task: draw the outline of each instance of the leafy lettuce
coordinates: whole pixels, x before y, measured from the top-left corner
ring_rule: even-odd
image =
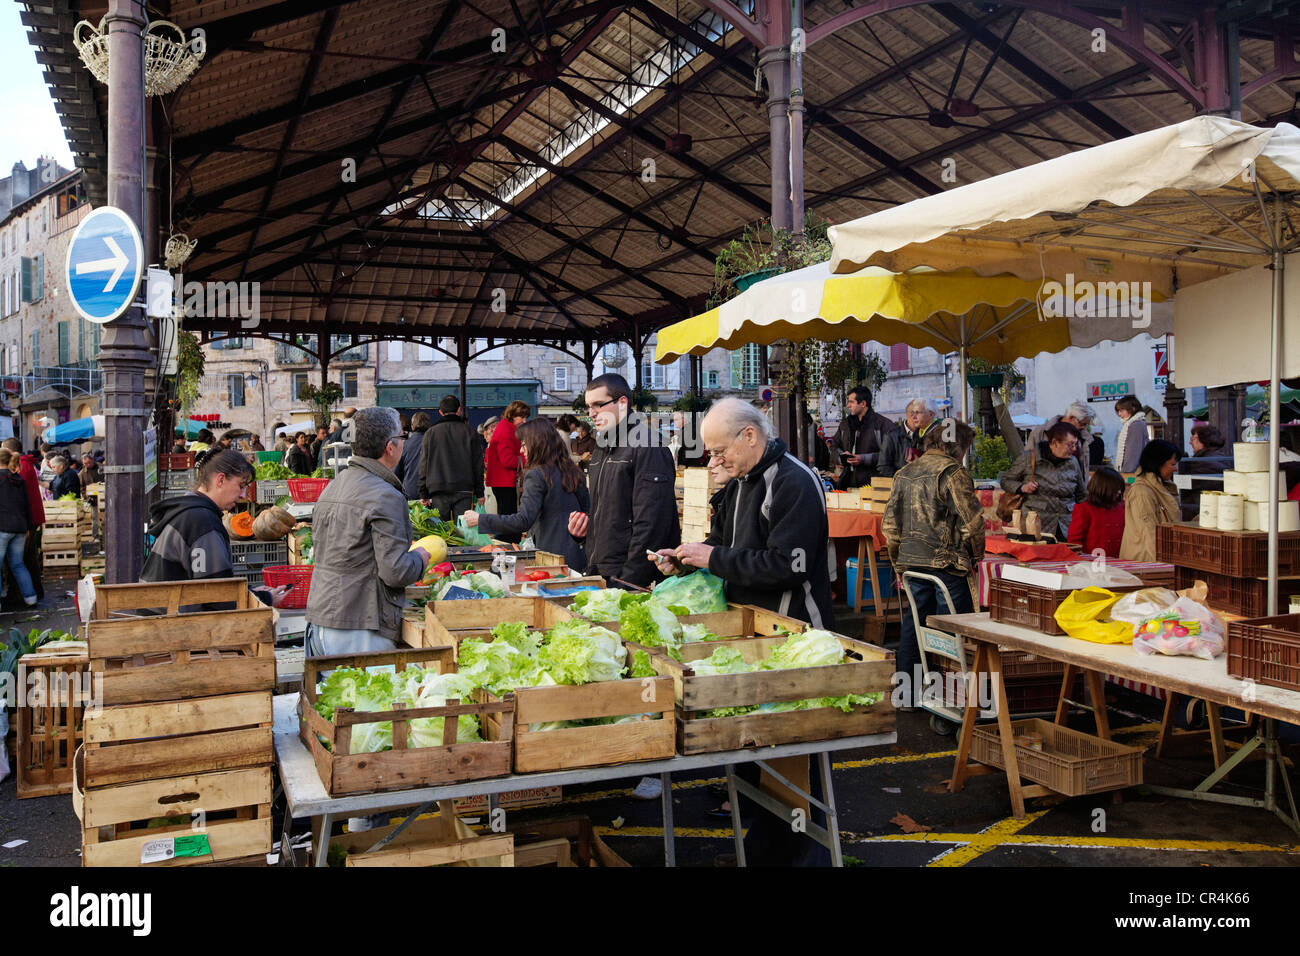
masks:
[[[590,621],[602,622],[620,620],[620,600],[630,593],[619,588],[606,588],[606,589],[580,592],[574,599],[573,609],[576,613]]]

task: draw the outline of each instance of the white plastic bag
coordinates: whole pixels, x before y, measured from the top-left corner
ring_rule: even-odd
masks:
[[[1098,587],[1110,590],[1119,587],[1139,586],[1143,583],[1140,578],[1121,568],[1106,565],[1102,562],[1081,562],[1070,566],[1065,575],[1062,588],[1077,590],[1089,587]]]
[[[1164,588],[1153,587],[1127,593],[1111,608],[1110,617],[1111,621],[1123,621],[1137,625],[1150,618],[1169,610],[1174,604],[1178,597],[1174,592]]]
[[[1208,608],[1186,597],[1180,597],[1171,607],[1153,619],[1169,616],[1181,621],[1194,621],[1200,624],[1200,633],[1180,636],[1166,632],[1158,634],[1141,633],[1142,625],[1135,626],[1134,649],[1145,655],[1159,653],[1172,656],[1194,656],[1204,660],[1212,660],[1224,652],[1225,632],[1223,621]]]

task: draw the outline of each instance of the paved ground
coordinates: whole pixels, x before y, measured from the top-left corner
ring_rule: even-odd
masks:
[[[973,778],[961,794],[948,794],[944,782],[952,771],[955,740],[932,732],[925,712],[899,714],[896,746],[837,754],[835,782],[847,861],[854,866],[1300,866],[1300,838],[1267,811],[1178,799],[1128,790],[1118,804],[1109,796],[1031,800],[1025,820],[1012,819],[1004,778],[992,775]],[[612,846],[634,865],[663,865],[659,802],[631,799],[635,778],[567,791],[562,807],[515,812],[525,818],[574,813],[586,813]],[[17,801],[13,776],[0,783],[0,845],[19,838],[27,843],[0,851],[0,866],[78,866],[79,828],[67,796]],[[709,788],[724,781],[717,776],[691,775],[673,781],[679,865],[714,866],[716,857],[732,852],[730,821],[707,813],[722,802]],[[1114,687],[1110,713],[1117,740],[1154,745],[1160,703]],[[1210,768],[1209,750],[1183,759],[1146,759],[1146,782],[1192,787]],[[73,626],[69,597],[53,590],[39,621],[23,621],[20,626]],[[1236,771],[1226,792],[1250,794],[1249,785],[1262,788],[1263,765],[1255,761]],[[1287,727],[1291,761],[1300,760],[1300,736]],[[8,627],[30,614],[0,615],[0,626]],[[1090,717],[1078,714],[1073,725],[1090,730]],[[1291,779],[1300,787],[1292,762]]]

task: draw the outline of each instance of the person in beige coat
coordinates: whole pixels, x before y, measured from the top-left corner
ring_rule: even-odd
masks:
[[[1143,449],[1138,465],[1138,475],[1125,494],[1125,526],[1119,555],[1120,559],[1152,562],[1156,561],[1156,525],[1179,522],[1180,514],[1177,488],[1171,481],[1181,454],[1177,447],[1165,440],[1155,440],[1148,443]]]

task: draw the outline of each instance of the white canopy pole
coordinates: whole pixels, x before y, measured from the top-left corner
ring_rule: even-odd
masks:
[[[959,357],[961,388],[961,419],[963,423],[969,424],[968,371],[966,317],[962,316],[960,322],[960,342]]]
[[[1278,595],[1279,523],[1280,431],[1280,391],[1285,257],[1281,248],[1281,238],[1279,234],[1274,240],[1273,259],[1273,286],[1269,416],[1269,496],[1267,617],[1276,613]],[[1281,223],[1279,218],[1277,227],[1280,234]]]

